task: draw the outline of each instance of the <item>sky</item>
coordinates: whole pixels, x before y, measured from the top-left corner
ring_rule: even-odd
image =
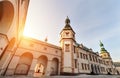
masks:
[[[60,37],[60,33],[63,28],[64,28],[65,24],[65,20],[67,16],[68,16],[71,22],[70,23],[71,26],[76,33],[76,39],[77,43],[82,44],[89,48],[91,48],[96,52],[100,52],[99,41],[100,40],[102,41],[106,50],[110,53],[113,60],[114,61],[120,61],[120,0],[30,0],[28,11],[28,13],[25,26],[24,35],[27,36],[40,40],[44,41],[44,40],[47,36],[48,40],[48,43],[51,43],[59,46]]]

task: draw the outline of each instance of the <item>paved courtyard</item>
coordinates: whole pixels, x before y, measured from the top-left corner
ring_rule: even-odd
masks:
[[[22,76],[3,76],[5,77],[1,76],[0,77],[1,78],[120,78],[120,75],[80,75],[76,76],[46,76],[40,77],[36,77]]]

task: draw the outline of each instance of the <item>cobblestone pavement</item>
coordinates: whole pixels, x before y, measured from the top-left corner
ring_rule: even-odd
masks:
[[[120,78],[120,75],[79,75],[77,76],[46,76],[40,77],[36,77],[22,76],[0,76],[0,78]]]

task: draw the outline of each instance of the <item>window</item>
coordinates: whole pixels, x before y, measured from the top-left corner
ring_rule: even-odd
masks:
[[[86,58],[88,61],[88,55],[86,53]]]
[[[82,53],[80,53],[81,58],[83,58],[82,55]]]
[[[74,45],[74,54],[76,51],[76,49]]]
[[[89,53],[90,61],[92,61],[91,53],[90,55]]]
[[[85,54],[83,54],[83,59],[85,59]]]
[[[65,44],[65,52],[69,52],[70,51],[69,48],[70,50],[70,45],[69,44]]]
[[[82,63],[81,62],[82,70],[84,70],[84,64]]]
[[[77,59],[75,59],[75,68],[77,68]]]
[[[95,55],[95,62],[97,62],[97,57]]]
[[[87,70],[87,64],[83,64],[85,65],[85,70]]]
[[[88,68],[88,71],[90,69],[89,66],[89,64],[87,64]]]
[[[79,52],[77,52],[77,58],[79,58]]]

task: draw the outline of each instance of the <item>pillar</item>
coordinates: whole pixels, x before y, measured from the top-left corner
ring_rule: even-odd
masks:
[[[34,70],[37,63],[37,59],[35,58],[33,58],[32,63],[30,67],[30,69],[28,73],[28,76],[34,76]]]
[[[20,57],[18,56],[14,56],[11,62],[10,63],[6,73],[6,75],[14,75],[15,69],[19,61]]]
[[[48,60],[47,66],[46,70],[45,75],[49,76],[51,73],[51,65],[52,61],[50,60]]]
[[[61,62],[59,62],[58,74],[59,76],[60,74],[61,67],[59,66],[61,66]]]

